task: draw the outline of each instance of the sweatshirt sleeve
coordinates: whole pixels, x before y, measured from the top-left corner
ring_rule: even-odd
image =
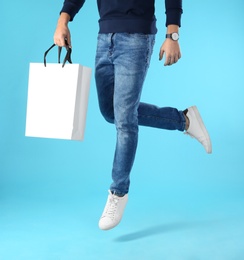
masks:
[[[183,12],[182,5],[182,0],[165,0],[166,18],[166,26],[172,24],[176,25],[181,26],[181,16]]]
[[[64,12],[69,14],[70,16],[70,21],[72,21],[83,5],[85,1],[86,0],[65,0],[62,8],[60,12],[60,13]]]

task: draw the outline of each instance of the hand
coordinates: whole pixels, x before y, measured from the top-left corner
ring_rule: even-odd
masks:
[[[171,65],[175,63],[181,58],[181,54],[179,45],[178,41],[174,41],[171,39],[166,39],[162,46],[161,45],[159,56],[159,60],[162,60],[163,57],[165,52],[165,61],[164,66]]]
[[[68,14],[64,13],[61,13],[60,18],[59,18],[55,33],[54,34],[54,43],[59,46],[61,47],[65,47],[66,46],[65,41],[66,38],[68,43],[68,44],[71,49],[71,35],[68,26],[68,22],[70,18]]]

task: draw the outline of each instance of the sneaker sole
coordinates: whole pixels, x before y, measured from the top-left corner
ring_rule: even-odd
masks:
[[[199,124],[202,131],[203,131],[204,135],[205,136],[208,141],[209,139],[210,146],[208,148],[207,153],[212,153],[212,146],[210,137],[206,128],[204,124],[200,114],[196,106],[192,106],[192,109]]]

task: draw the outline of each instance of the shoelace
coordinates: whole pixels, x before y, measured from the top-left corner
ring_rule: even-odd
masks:
[[[120,200],[116,199],[112,194],[111,197],[109,199],[109,203],[106,209],[106,213],[107,217],[112,218],[113,218],[117,209],[118,201]]]

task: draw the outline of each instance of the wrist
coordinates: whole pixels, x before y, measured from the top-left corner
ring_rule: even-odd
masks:
[[[167,28],[167,34],[171,34],[175,32],[179,34],[179,26],[177,25],[168,25]]]
[[[58,24],[66,25],[67,27],[69,20],[70,22],[70,15],[67,13],[62,12],[60,15],[59,19],[58,20]]]

